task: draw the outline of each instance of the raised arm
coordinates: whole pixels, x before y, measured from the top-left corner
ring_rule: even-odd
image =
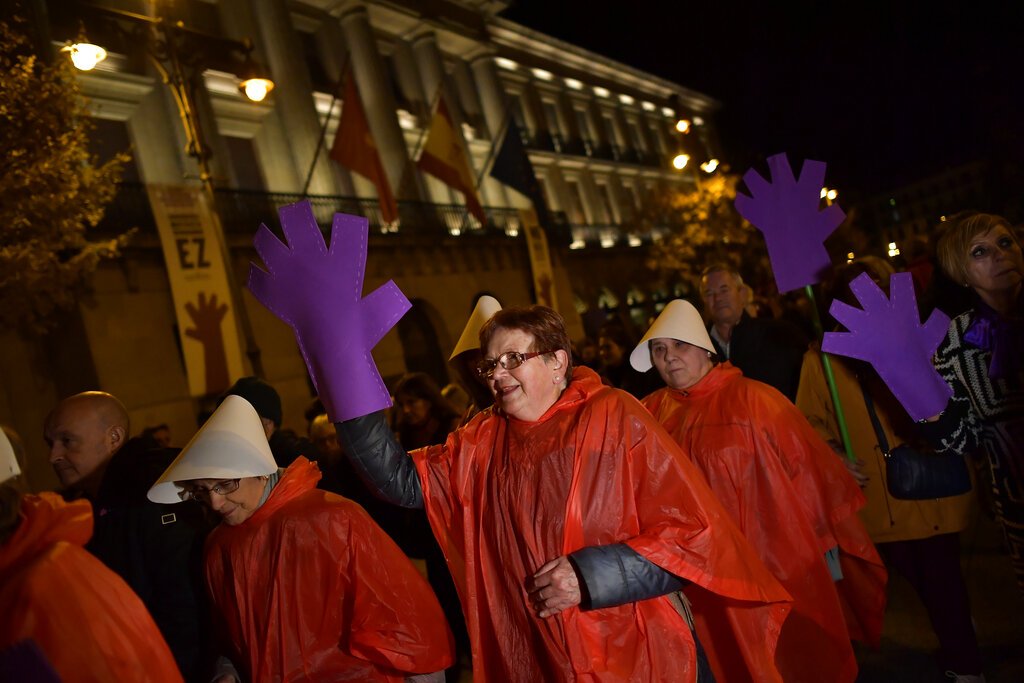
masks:
[[[382,500],[401,507],[420,509],[424,507],[422,487],[412,459],[395,438],[385,419],[383,411],[334,424],[345,453],[353,467],[371,492]]]

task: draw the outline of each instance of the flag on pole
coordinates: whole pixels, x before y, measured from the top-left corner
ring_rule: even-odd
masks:
[[[537,219],[541,226],[550,229],[549,214],[543,195],[531,162],[525,149],[519,129],[514,119],[510,117],[503,140],[494,160],[490,173],[493,178],[526,196],[533,204]]]
[[[385,222],[392,223],[398,219],[398,207],[370,129],[365,111],[362,106],[354,76],[349,69],[345,76],[346,82],[342,115],[329,156],[340,164],[370,180],[376,188],[382,217]]]
[[[463,147],[462,139],[454,124],[442,94],[439,98],[438,106],[431,123],[421,156],[417,164],[421,170],[434,176],[446,184],[464,194],[467,210],[482,223],[487,223],[483,208],[477,196],[473,174]]]

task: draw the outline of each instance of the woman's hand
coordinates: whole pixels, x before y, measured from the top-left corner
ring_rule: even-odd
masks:
[[[566,556],[562,556],[543,565],[528,582],[527,587],[531,604],[539,617],[544,618],[554,615],[566,609],[580,604],[581,598],[579,579],[574,568]]]

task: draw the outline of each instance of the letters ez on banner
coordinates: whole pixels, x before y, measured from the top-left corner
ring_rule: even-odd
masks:
[[[202,188],[165,185],[148,185],[147,188],[165,259],[187,373],[190,395],[197,396],[222,392],[229,387],[231,379],[245,375],[241,344],[222,254],[213,230],[215,217],[209,209]]]

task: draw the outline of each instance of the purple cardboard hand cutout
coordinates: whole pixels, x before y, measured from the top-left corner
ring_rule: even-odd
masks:
[[[825,333],[822,345],[823,351],[868,361],[914,420],[921,420],[938,414],[945,408],[953,392],[932,365],[932,356],[946,334],[951,319],[936,309],[923,326],[920,322],[911,273],[896,273],[890,279],[890,295],[889,299],[865,272],[850,282],[850,287],[863,309],[858,309],[837,300],[833,301],[830,310],[831,315],[850,331],[842,333]]]
[[[368,224],[366,218],[338,213],[334,217],[329,250],[326,246],[309,202],[305,201],[278,209],[287,244],[283,244],[266,226],[261,226],[254,239],[254,245],[269,273],[251,263],[248,288],[263,305],[293,328],[309,372],[331,419],[337,421],[351,419],[390,407],[391,399],[371,356],[372,348],[412,306],[393,281],[389,281],[367,296],[362,296],[364,272],[367,250]]]
[[[821,211],[819,207],[826,166],[823,162],[805,160],[799,180],[795,178],[785,153],[768,157],[769,170],[773,183],[769,183],[752,168],[742,177],[752,197],[737,193],[735,205],[739,213],[763,233],[779,292],[783,293],[820,281],[822,272],[829,268],[830,260],[822,242],[844,221],[845,213],[835,204]]]

